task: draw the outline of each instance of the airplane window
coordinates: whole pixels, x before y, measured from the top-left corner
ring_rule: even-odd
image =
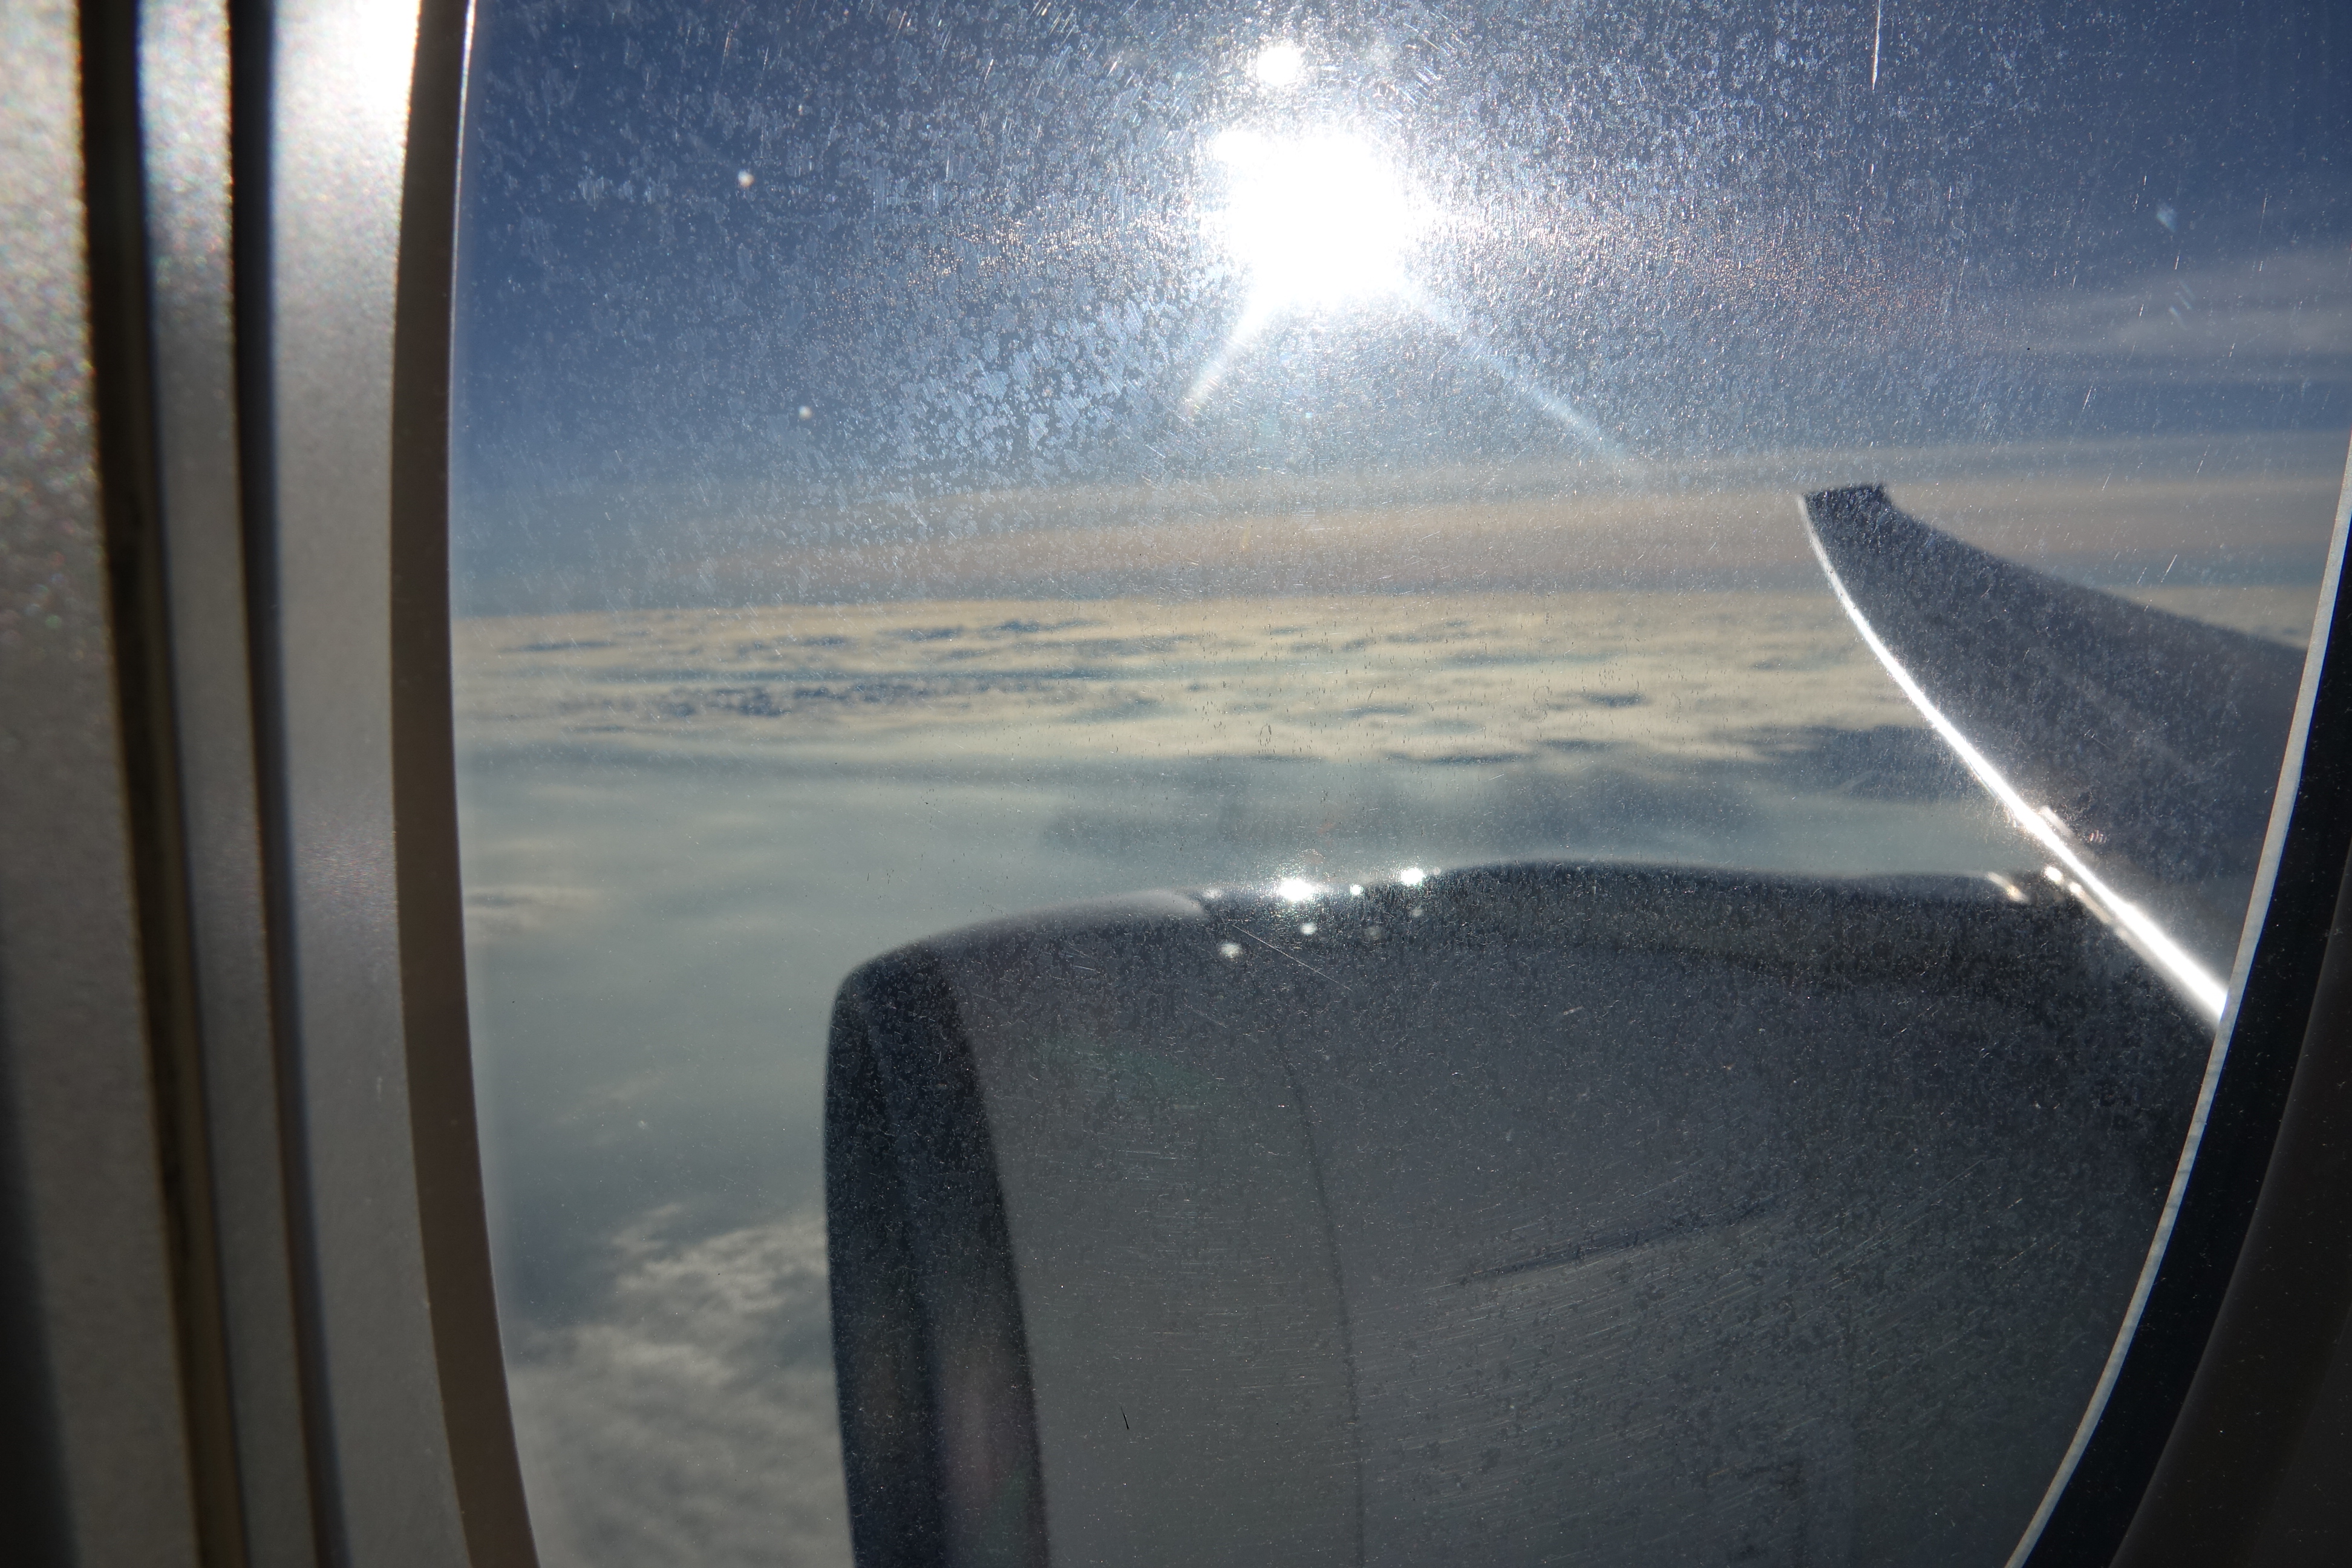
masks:
[[[474,1036],[501,1324],[534,1531],[550,1565],[943,1561],[2005,1563],[2031,1548],[2105,1396],[2191,1130],[2257,876],[2352,433],[2352,153],[2325,8],[1822,5],[706,4],[482,0],[470,58],[459,226],[452,484],[456,694]]]

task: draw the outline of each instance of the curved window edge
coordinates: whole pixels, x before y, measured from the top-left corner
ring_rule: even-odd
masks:
[[[2275,1346],[2280,1373],[2305,1363],[2315,1384],[2340,1321],[2347,1271],[2338,1264],[2334,1309],[2316,1300],[2293,1307],[2262,1284],[2273,1240],[2251,1258],[2262,1270],[2242,1288],[2236,1281],[2257,1207],[2267,1199],[2285,1211],[2310,1213],[2309,1178],[2297,1167],[2269,1180],[2300,1063],[2314,1062],[2302,1121],[2330,1115],[2323,1061],[2343,1053],[2341,1004],[2320,995],[2323,971],[2352,963],[2337,941],[2339,894],[2352,845],[2352,643],[2336,624],[2352,510],[2352,466],[2337,506],[2307,658],[2253,895],[2201,1094],[2144,1274],[2080,1433],[2011,1562],[2011,1568],[2059,1568],[2071,1563],[2211,1562],[2227,1544],[2213,1528],[2228,1518],[2242,1531],[2258,1524],[2258,1491],[2216,1492],[2224,1475],[2246,1479],[2248,1459],[2265,1446],[2278,1452],[2284,1432],[2274,1425],[2267,1441],[2218,1443],[2211,1421],[2231,1398],[2215,1384],[2248,1355],[2246,1333],[2268,1339],[2271,1323],[2246,1324],[2215,1343],[2225,1297],[2242,1289],[2301,1326],[2297,1346]],[[2313,1316],[2326,1320],[2318,1344],[2311,1345]]]

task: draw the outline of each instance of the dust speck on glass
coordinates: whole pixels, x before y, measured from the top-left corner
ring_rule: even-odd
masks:
[[[874,1562],[2004,1563],[2035,1534],[2090,1423],[2178,1169],[2252,889],[2352,430],[2352,26],[2330,5],[1641,5],[793,4],[480,0],[463,146],[452,484],[456,686],[475,1048],[501,1321],[534,1532],[548,1565]]]

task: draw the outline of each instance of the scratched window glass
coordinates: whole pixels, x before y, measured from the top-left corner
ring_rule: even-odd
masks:
[[[1807,5],[807,3],[481,0],[469,66],[456,313],[452,595],[474,1039],[504,1346],[534,1530],[546,1563],[2000,1563],[2073,1528],[2063,1498],[2155,1254],[2257,875],[2352,432],[2352,146],[2336,7]]]

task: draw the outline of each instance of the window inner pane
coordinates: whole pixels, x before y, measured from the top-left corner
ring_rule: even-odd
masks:
[[[534,1526],[548,1563],[848,1562],[824,1218],[824,1073],[836,987],[876,954],[979,921],[1145,889],[1222,889],[1288,921],[1233,940],[1325,941],[1307,905],[1421,888],[1481,867],[1636,864],[1810,878],[1947,877],[2063,904],[2095,870],[2151,910],[2203,910],[2206,971],[2222,976],[2251,867],[2123,868],[2096,813],[2025,832],[1870,646],[1931,647],[1885,606],[1843,604],[1810,538],[1801,496],[1875,483],[1905,517],[2055,582],[2240,635],[2291,673],[2308,634],[2345,467],[2352,216],[2321,7],[2248,26],[2236,8],[1656,6],[1151,7],[483,4],[478,19],[463,171],[453,486],[457,680],[474,1030],[502,1321]],[[2122,1323],[2145,1246],[2074,1249],[2055,1219],[2015,1252],[2074,1313],[2043,1342],[2032,1420],[1938,1385],[1954,1427],[2021,1434],[2001,1475],[1958,1482],[1937,1547],[1853,1477],[1853,1435],[1795,1443],[1815,1494],[1759,1459],[1740,1485],[1788,1495],[1682,1542],[1863,1562],[2000,1562],[2030,1521]],[[2136,1038],[2168,1063],[2144,1125],[2178,1143],[2210,1025],[2190,1001]],[[1849,1245],[1899,1248],[1910,1226],[1994,1224],[1955,1144],[1949,1190]],[[2122,939],[2086,995],[2137,1018],[2146,952]],[[1452,1539],[1361,1516],[1370,1558]],[[2115,1190],[2153,1226],[2172,1154]],[[1830,1276],[1783,1279],[1796,1343]],[[1899,1089],[1931,1108],[1963,1091],[1924,1060]],[[2226,742],[2259,775],[2284,740],[2256,724]],[[1987,981],[2022,1041],[2050,1020]],[[1362,1049],[1408,1060],[1444,1022]],[[1985,672],[1926,666],[1939,701]],[[1660,1352],[1648,1385],[1702,1374]],[[1721,1036],[1716,994],[1683,1026]]]

